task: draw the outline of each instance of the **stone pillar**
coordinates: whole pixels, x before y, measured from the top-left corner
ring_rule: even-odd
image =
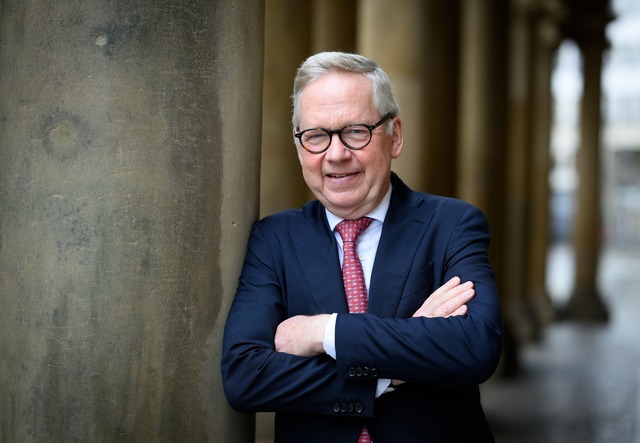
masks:
[[[507,80],[508,2],[491,0],[463,0],[461,4],[461,17],[460,82],[458,143],[456,179],[458,196],[480,207],[489,219],[492,235],[492,243],[490,249],[491,260],[497,275],[497,282],[500,292],[504,294],[503,276],[508,272],[503,260],[504,230],[505,175],[507,119]],[[504,323],[504,348],[501,373],[510,373],[516,365],[517,353],[509,317]]]
[[[401,157],[394,161],[393,168],[408,185],[418,190],[425,190],[426,184],[424,166],[426,160],[424,145],[425,135],[421,119],[431,110],[424,109],[424,72],[427,61],[419,55],[424,54],[425,36],[424,22],[426,3],[422,0],[402,0],[391,2],[387,0],[359,0],[357,48],[360,53],[377,61],[389,75],[393,84],[396,97],[399,102],[404,123],[404,149]]]
[[[311,197],[302,175],[293,139],[291,120],[292,107],[290,98],[297,68],[311,53],[311,18],[312,2],[308,0],[265,0],[265,47],[263,109],[260,216],[265,216],[284,209],[300,206]]]
[[[422,129],[422,139],[417,146],[408,148],[423,150],[424,163],[418,166],[423,169],[424,190],[434,194],[452,196],[456,194],[457,171],[455,166],[457,161],[459,73],[460,59],[460,0],[449,0],[447,1],[425,1],[424,34],[424,54],[414,56],[424,58],[424,82],[423,114],[420,118],[419,124]]]
[[[502,262],[501,251],[503,240],[503,227],[506,142],[507,64],[507,26],[508,1],[482,0],[463,0],[462,5],[462,42],[461,46],[458,144],[457,161],[457,195],[481,208],[489,220],[492,232],[492,263],[500,270]]]
[[[515,336],[519,342],[527,341],[535,335],[535,322],[527,300],[527,276],[528,258],[526,253],[528,245],[527,241],[529,213],[528,187],[529,181],[527,164],[531,145],[532,37],[531,0],[512,0],[510,31],[509,65],[510,73],[508,105],[509,122],[506,167],[507,178],[506,183],[504,264],[509,268],[502,277],[505,321],[512,326]]]
[[[529,167],[530,175],[530,218],[528,241],[528,271],[527,286],[529,303],[536,319],[536,323],[540,327],[552,321],[555,315],[546,286],[546,268],[549,245],[550,221],[549,200],[550,147],[552,104],[551,80],[554,54],[560,42],[559,23],[562,12],[558,3],[546,2],[546,8],[539,11],[534,30],[533,78],[531,151]]]
[[[253,419],[230,411],[222,391],[219,362],[223,325],[236,286],[250,225],[257,216],[263,44],[263,5],[260,1],[224,0],[204,2],[149,0],[44,0],[40,1],[4,0],[0,28],[0,387],[0,442],[129,441],[251,442],[253,438]]]
[[[313,27],[313,31],[312,42],[313,52],[330,51],[355,52],[356,42],[357,0],[313,0],[313,9],[312,13]]]
[[[570,318],[591,321],[607,321],[608,313],[597,287],[598,264],[600,252],[601,218],[600,202],[601,174],[600,131],[602,123],[601,116],[601,87],[602,57],[607,45],[604,30],[606,22],[584,21],[589,27],[573,35],[583,55],[583,66],[584,80],[581,106],[580,133],[580,144],[577,161],[579,184],[577,191],[577,201],[574,244],[576,261],[575,283],[574,290],[567,308],[567,313]]]
[[[492,251],[501,251],[503,236],[504,190],[505,176],[507,101],[507,17],[508,1],[482,0],[463,0],[462,5],[462,35],[460,73],[459,122],[459,138],[457,158],[457,195],[481,208],[489,220],[493,235]],[[495,264],[501,263],[501,254],[494,253],[492,259]]]
[[[462,198],[478,206],[485,211],[490,219],[497,219],[502,212],[503,177],[505,152],[504,127],[503,122],[506,116],[505,107],[506,57],[502,45],[504,41],[506,24],[502,17],[507,5],[505,1],[497,5],[495,0],[462,0],[462,33],[460,75],[458,164],[457,183],[457,194]]]

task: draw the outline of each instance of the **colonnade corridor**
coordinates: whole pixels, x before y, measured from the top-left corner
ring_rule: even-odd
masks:
[[[548,326],[539,341],[523,345],[521,352],[521,372],[510,379],[494,378],[482,386],[483,404],[498,443],[640,443],[640,324],[640,250],[632,248],[611,247],[603,249],[598,284],[610,314],[609,323],[585,323],[570,321],[558,321]],[[556,245],[550,250],[549,265],[549,292],[562,293],[572,272],[572,256],[568,246]]]

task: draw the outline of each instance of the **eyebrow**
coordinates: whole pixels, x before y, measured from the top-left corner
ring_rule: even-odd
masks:
[[[355,125],[372,125],[368,123],[366,123],[363,118],[362,120],[353,120],[347,123],[343,123],[342,125],[335,127],[328,127],[319,125],[311,126],[310,126],[305,129],[301,129],[301,127],[297,127],[296,129],[299,133],[300,132],[305,130],[314,129],[335,130],[344,128],[345,127]]]

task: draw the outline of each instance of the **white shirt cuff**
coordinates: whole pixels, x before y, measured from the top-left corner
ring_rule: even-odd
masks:
[[[395,390],[391,385],[391,379],[379,379],[377,385],[375,397],[376,398],[380,397],[381,395],[389,392],[393,392]]]
[[[337,317],[337,313],[332,313],[327,323],[324,334],[323,341],[323,347],[326,353],[331,356],[334,360],[336,359],[335,338],[335,330]]]

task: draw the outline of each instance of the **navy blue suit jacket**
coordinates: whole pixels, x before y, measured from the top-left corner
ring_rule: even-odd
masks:
[[[500,305],[487,252],[489,233],[485,217],[478,209],[462,201],[412,191],[393,173],[393,190],[370,281],[368,314],[348,314],[336,241],[328,225],[323,205],[314,200],[299,210],[284,211],[257,222],[252,231],[239,285],[225,328],[221,369],[225,392],[230,405],[239,412],[276,411],[276,442],[355,443],[362,426],[366,425],[374,443],[425,442],[493,442],[481,408],[478,385],[490,377],[499,362],[501,335]],[[277,325],[290,316],[338,313],[336,325],[336,361],[327,355],[306,358],[274,351],[274,338]],[[410,318],[432,292],[454,276],[474,282],[476,295],[468,304],[468,315],[447,318]],[[393,392],[374,398],[378,378],[407,380]]]

